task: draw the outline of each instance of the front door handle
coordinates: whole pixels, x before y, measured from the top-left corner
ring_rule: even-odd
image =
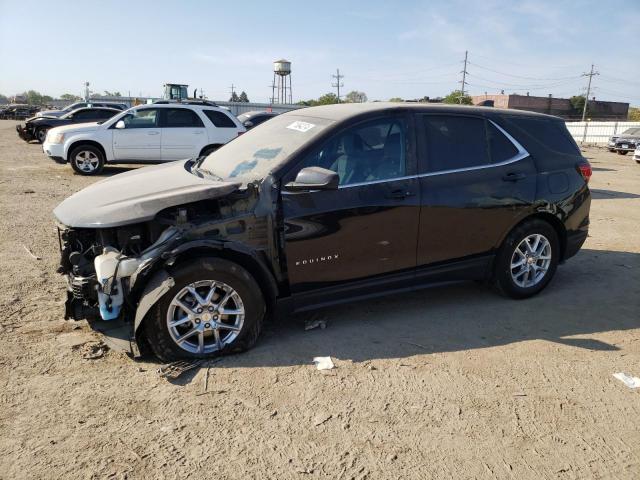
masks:
[[[199,131],[194,131],[193,134],[196,135],[201,135],[205,132]]]
[[[157,131],[150,131],[149,130],[148,135],[158,135],[161,133]]]
[[[524,173],[518,172],[510,172],[502,177],[503,181],[515,182],[521,180],[522,180],[527,177]]]

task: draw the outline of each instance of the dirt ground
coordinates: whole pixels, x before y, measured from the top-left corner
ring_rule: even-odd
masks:
[[[268,325],[256,348],[245,354],[227,357],[209,368],[198,368],[171,383],[157,375],[159,365],[151,358],[138,363],[113,350],[95,359],[85,358],[100,339],[83,323],[63,321],[64,282],[55,272],[59,250],[51,210],[65,197],[97,180],[74,175],[69,166],[55,164],[44,156],[39,145],[21,142],[14,131],[15,121],[0,122],[0,478],[278,478],[387,479],[398,478],[464,478],[529,479],[640,478],[640,389],[632,391],[611,375],[621,371],[640,377],[640,167],[630,159],[594,147],[584,151],[594,166],[590,237],[582,251],[559,269],[553,282],[540,296],[524,301],[507,300],[474,283],[457,284],[342,306]],[[326,375],[314,369],[313,356],[332,356],[337,367]],[[313,318],[326,319],[328,328],[305,331],[300,322]],[[124,167],[110,167],[105,176],[123,171]]]

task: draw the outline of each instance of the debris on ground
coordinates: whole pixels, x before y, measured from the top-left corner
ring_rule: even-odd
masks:
[[[198,360],[188,361],[180,360],[161,366],[158,370],[159,376],[168,380],[174,380],[181,376],[184,373],[188,371],[198,367],[207,361],[205,360]]]
[[[83,359],[92,360],[101,358],[105,355],[108,350],[108,348],[104,343],[100,342],[87,342],[82,345],[82,355]]]
[[[316,415],[314,419],[314,426],[319,426],[323,424],[329,420],[333,417],[331,414],[322,413],[317,415]]]
[[[41,257],[38,256],[33,253],[27,246],[23,244],[22,246],[27,253],[34,259],[37,260],[41,260]]]
[[[335,366],[331,359],[331,357],[314,357],[313,362],[318,370],[330,370],[334,368]]]
[[[633,377],[622,372],[612,374],[615,378],[621,381],[628,387],[633,389],[640,388],[640,378],[636,377]]]
[[[306,331],[318,328],[322,329],[326,329],[327,325],[327,324],[326,320],[320,319],[311,319],[306,321],[305,322],[305,331]]]

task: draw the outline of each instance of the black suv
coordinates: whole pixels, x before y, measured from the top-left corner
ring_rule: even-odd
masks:
[[[314,107],[281,114],[204,158],[145,168],[112,177],[76,193],[56,208],[62,253],[60,272],[68,276],[67,318],[91,319],[93,325],[119,339],[136,355],[147,344],[163,361],[181,357],[201,357],[247,349],[256,342],[265,316],[326,306],[349,300],[420,287],[431,282],[471,279],[485,280],[506,296],[523,299],[541,291],[551,280],[559,264],[575,254],[586,240],[589,222],[591,168],[559,118],[532,113],[476,107],[371,103]]]

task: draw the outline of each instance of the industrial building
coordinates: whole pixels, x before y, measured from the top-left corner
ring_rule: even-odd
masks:
[[[558,116],[567,120],[581,120],[582,112],[574,109],[569,98],[554,98],[551,94],[545,97],[513,94],[486,94],[484,95],[476,95],[471,97],[474,105],[493,106],[499,108],[505,108],[530,111]],[[599,101],[594,98],[589,101],[587,118],[593,121],[625,121],[628,117],[629,103],[619,102]]]

